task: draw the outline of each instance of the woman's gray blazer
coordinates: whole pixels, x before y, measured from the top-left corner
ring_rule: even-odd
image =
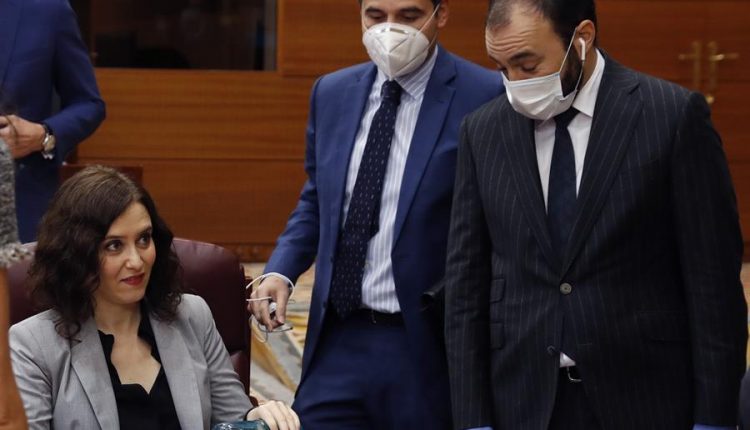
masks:
[[[117,406],[97,328],[93,318],[85,322],[75,340],[69,341],[57,333],[55,326],[57,315],[54,311],[45,311],[12,326],[10,330],[11,355],[14,371],[31,429],[119,429]],[[209,308],[205,301],[197,296],[185,294],[178,308],[177,317],[172,323],[165,323],[151,317],[151,323],[180,424],[183,430],[208,429],[217,422],[241,420],[252,407],[241,383],[231,364],[227,351],[217,330]]]

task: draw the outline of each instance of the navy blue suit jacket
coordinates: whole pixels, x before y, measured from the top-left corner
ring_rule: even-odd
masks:
[[[78,143],[93,133],[105,116],[105,106],[100,97],[88,52],[81,39],[75,15],[67,0],[0,0],[0,100],[5,111],[30,121],[47,124],[58,140],[54,160],[46,160],[37,152],[17,161],[16,192],[19,231],[22,241],[30,241],[34,239],[38,222],[57,187],[59,166]],[[53,93],[60,95],[60,110],[53,113]]]
[[[455,56],[441,48],[426,90],[406,164],[395,223],[392,255],[394,280],[412,349],[409,353],[418,361],[426,395],[435,396],[436,402],[448,409],[448,386],[441,327],[421,310],[420,295],[443,277],[460,124],[464,116],[502,92],[502,83],[499,75]],[[316,82],[312,91],[307,131],[306,168],[308,178],[297,204],[266,268],[266,272],[279,272],[294,280],[316,260],[316,272],[303,361],[302,384],[313,360],[326,310],[338,237],[342,224],[342,207],[351,152],[377,68],[370,62],[325,75]]]

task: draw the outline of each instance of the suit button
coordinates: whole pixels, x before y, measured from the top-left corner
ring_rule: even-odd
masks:
[[[573,288],[571,284],[567,283],[563,283],[560,287],[560,292],[564,295],[568,295],[572,292]]]
[[[547,353],[551,356],[558,356],[559,354],[557,350],[554,346],[548,346],[547,349]]]

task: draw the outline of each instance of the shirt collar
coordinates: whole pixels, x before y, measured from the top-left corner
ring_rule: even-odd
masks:
[[[605,65],[605,61],[604,57],[598,49],[595,49],[597,62],[594,71],[589,79],[577,95],[573,105],[575,109],[593,119],[593,117],[597,98],[603,75]]]
[[[425,93],[428,82],[434,68],[438,54],[439,46],[435,44],[435,48],[432,54],[425,62],[425,63],[416,70],[406,75],[395,78],[404,91],[413,98],[418,99]],[[379,89],[387,79],[386,75],[382,71],[378,70],[377,78],[375,84]]]

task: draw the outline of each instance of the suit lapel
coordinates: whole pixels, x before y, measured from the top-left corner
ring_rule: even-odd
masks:
[[[0,45],[0,88],[2,88],[9,65],[11,55],[15,45],[15,40],[22,9],[21,0],[6,0],[0,2],[0,38],[3,42]]]
[[[330,183],[334,191],[330,209],[332,215],[330,219],[332,232],[334,232],[334,243],[337,243],[340,230],[342,210],[349,165],[350,160],[356,137],[359,130],[364,112],[377,69],[373,64],[357,77],[356,81],[351,83],[342,94],[339,112],[334,116],[336,123],[336,130],[332,135],[337,141],[332,148],[335,152],[333,167],[330,178]]]
[[[624,68],[607,57],[604,73],[597,100],[587,152],[585,157],[583,175],[578,197],[575,220],[571,233],[562,272],[563,277],[571,266],[596,221],[619,169],[642,110],[642,101],[632,92],[639,86],[635,73]]]
[[[119,428],[119,422],[116,401],[109,376],[109,372],[96,325],[92,317],[82,325],[80,333],[76,337],[81,340],[72,340],[71,359],[73,368],[83,388],[101,428],[106,429]]]
[[[508,118],[508,122],[497,120],[494,124],[495,129],[507,127],[507,130],[500,130],[495,134],[510,136],[502,140],[511,167],[521,206],[544,255],[553,267],[559,268],[561,263],[557,253],[553,249],[546,221],[546,211],[539,173],[534,134],[534,121],[523,116],[512,110],[509,104],[505,104],[498,118]]]
[[[202,429],[204,421],[198,383],[194,370],[192,369],[190,355],[181,333],[175,327],[149,316],[159,352],[163,369],[166,375],[179,421],[183,429]]]
[[[447,115],[455,90],[451,84],[456,75],[456,69],[455,62],[444,49],[440,48],[431,77],[426,88],[408,155],[401,186],[399,199],[394,228],[394,247],[397,241],[429,160],[443,129],[444,120]]]

